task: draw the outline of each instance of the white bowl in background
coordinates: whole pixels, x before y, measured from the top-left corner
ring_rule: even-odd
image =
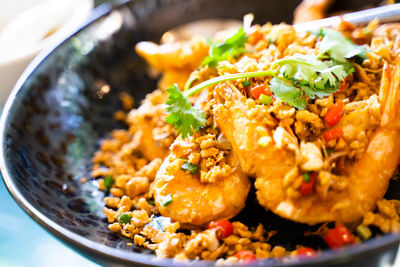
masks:
[[[94,5],[94,0],[20,0],[16,1],[0,0],[0,42],[0,106],[3,106],[12,88],[23,71],[35,56],[43,49],[52,46],[61,41],[86,22],[90,15]]]

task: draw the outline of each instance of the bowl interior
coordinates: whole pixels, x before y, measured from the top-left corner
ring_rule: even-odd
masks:
[[[182,0],[137,0],[122,6],[89,25],[60,45],[33,69],[22,78],[19,90],[14,90],[3,115],[2,171],[7,185],[15,198],[26,211],[44,226],[68,241],[77,244],[84,240],[91,241],[81,246],[86,248],[98,244],[94,249],[109,255],[113,254],[131,261],[150,261],[150,257],[140,258],[134,253],[151,254],[149,250],[131,244],[132,240],[113,233],[106,228],[108,224],[103,213],[103,193],[97,190],[97,182],[91,178],[91,158],[102,140],[113,128],[124,128],[113,119],[113,113],[120,109],[119,92],[128,92],[133,95],[137,104],[149,92],[156,88],[156,81],[147,75],[145,62],[135,54],[133,47],[138,41],[145,40],[157,41],[166,30],[192,20],[217,17],[239,19],[246,13],[254,12],[257,23],[291,21],[292,13],[298,1],[285,0],[269,2],[258,0],[247,0],[245,6],[242,1]],[[297,244],[326,247],[320,238],[303,236],[304,231],[316,228],[281,219],[260,207],[254,199],[254,190],[250,193],[247,208],[235,218],[251,226],[255,226],[262,220],[267,230],[277,230],[278,234],[270,240],[272,244],[279,244],[293,250]],[[400,183],[393,180],[388,195],[392,198],[400,199]],[[42,219],[44,217],[59,226],[57,230]],[[104,247],[117,248],[121,255],[114,250],[104,251]],[[81,183],[81,178],[87,178],[87,183]],[[349,5],[356,5],[356,1],[349,1]],[[84,239],[76,240],[76,234]],[[385,243],[399,240],[393,238]],[[363,1],[357,1],[361,7]]]

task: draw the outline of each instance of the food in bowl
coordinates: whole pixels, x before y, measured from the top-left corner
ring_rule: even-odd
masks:
[[[93,176],[98,178],[100,189],[107,192],[104,211],[110,224],[109,229],[133,240],[135,244],[154,250],[157,256],[180,259],[195,259],[237,261],[249,261],[259,258],[294,256],[314,256],[321,248],[300,246],[291,252],[279,245],[272,246],[268,241],[275,233],[274,229],[266,230],[261,223],[253,229],[234,219],[245,206],[250,189],[254,185],[258,202],[261,206],[286,219],[310,225],[320,224],[318,230],[310,234],[321,237],[330,248],[338,248],[368,239],[379,230],[378,234],[400,231],[400,201],[382,199],[400,159],[400,128],[398,116],[400,65],[397,53],[400,24],[379,24],[375,20],[365,27],[358,27],[344,21],[334,29],[323,29],[313,32],[296,32],[292,26],[284,24],[246,25],[227,36],[216,36],[211,43],[198,36],[189,42],[159,45],[147,42],[138,43],[136,50],[154,68],[163,73],[157,90],[147,96],[138,109],[133,109],[134,100],[127,94],[121,95],[124,111],[116,111],[115,118],[127,124],[128,129],[115,129],[93,157]]]

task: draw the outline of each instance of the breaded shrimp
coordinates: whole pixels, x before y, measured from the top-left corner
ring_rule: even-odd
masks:
[[[345,163],[344,177],[349,185],[340,192],[330,192],[327,198],[321,199],[316,193],[298,198],[290,198],[285,189],[284,184],[290,175],[296,172],[299,156],[299,145],[296,137],[282,127],[273,128],[268,126],[263,122],[264,116],[261,112],[253,112],[254,100],[247,100],[235,87],[224,84],[217,86],[215,92],[217,104],[214,110],[215,120],[222,132],[232,144],[233,150],[238,156],[245,173],[256,176],[256,184],[258,203],[282,217],[295,221],[310,224],[314,224],[327,221],[352,222],[361,219],[363,215],[375,207],[377,200],[381,199],[387,190],[389,182],[398,165],[400,154],[400,61],[397,59],[392,66],[385,62],[379,97],[381,119],[374,133],[369,139],[364,153],[357,160]],[[343,121],[354,123],[344,117]],[[263,138],[261,144],[259,138]],[[320,153],[317,148],[316,154]]]
[[[208,53],[209,45],[205,39],[200,37],[195,36],[190,41],[169,43],[159,45],[152,42],[139,42],[135,48],[136,52],[147,61],[150,66],[164,74],[159,84],[160,89],[165,89],[172,84],[177,83],[181,89],[192,72],[199,67],[201,63]]]
[[[171,147],[171,154],[165,159],[156,176],[155,180],[152,185],[151,191],[154,196],[155,203],[161,214],[183,224],[198,225],[205,225],[211,221],[224,218],[229,219],[233,217],[237,214],[244,208],[247,196],[250,189],[250,182],[248,176],[243,173],[238,160],[233,152],[225,153],[218,152],[218,155],[212,156],[199,161],[199,157],[206,157],[206,154],[216,154],[217,151],[215,147],[204,148],[215,142],[208,140],[200,145],[203,149],[199,152],[190,153],[198,146],[194,143],[194,137],[183,140],[177,139]],[[185,170],[183,166],[188,160],[184,159],[189,157],[189,161],[199,164],[199,170]],[[166,200],[173,200],[170,204],[165,203]],[[214,166],[210,168],[210,164]]]
[[[327,9],[329,8],[334,1],[335,0],[303,0],[301,4],[297,7],[294,13],[293,25],[294,24],[321,19],[325,18]]]
[[[130,126],[129,130],[133,135],[134,140],[132,150],[139,152],[150,161],[156,158],[164,159],[169,153],[169,148],[176,136],[172,126],[165,123],[165,101],[167,97],[166,93],[160,90],[157,90],[150,94],[149,94],[138,109],[134,109],[128,114],[127,121]]]
[[[197,37],[193,37],[190,41],[169,43],[160,45],[152,42],[143,41],[138,43],[135,48],[136,52],[146,60],[151,66],[160,71],[175,69],[182,69],[193,70],[197,68],[208,53],[209,46],[205,38]]]

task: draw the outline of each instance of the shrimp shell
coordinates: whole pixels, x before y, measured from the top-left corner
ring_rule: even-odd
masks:
[[[181,169],[182,164],[184,160],[171,154],[165,159],[158,172],[151,188],[151,193],[154,195],[155,203],[160,212],[164,216],[169,217],[182,224],[199,225],[197,226],[205,225],[211,221],[224,218],[229,219],[235,216],[244,208],[247,196],[250,189],[250,182],[248,176],[243,173],[238,160],[234,153],[230,153],[227,157],[227,164],[233,167],[234,171],[227,176],[221,178],[217,181],[208,183],[202,183],[199,177]],[[163,199],[170,193],[173,200],[168,206],[163,206]]]
[[[215,96],[218,104],[214,111],[215,120],[228,140],[232,143],[233,150],[238,156],[244,171],[248,174],[256,177],[255,185],[259,202],[264,207],[285,218],[302,223],[313,224],[329,221],[350,222],[360,220],[365,213],[375,208],[376,202],[383,197],[387,189],[391,178],[397,168],[400,156],[400,102],[400,65],[398,59],[393,66],[385,63],[380,89],[379,102],[381,106],[381,122],[374,134],[370,137],[369,142],[362,157],[352,164],[347,164],[345,171],[349,186],[344,191],[332,193],[327,199],[322,200],[315,194],[294,199],[288,197],[283,186],[283,177],[296,166],[296,151],[288,146],[278,149],[272,141],[266,146],[257,145],[260,136],[255,129],[263,127],[273,141],[272,129],[267,127],[261,120],[249,118],[248,113],[249,108],[243,95],[234,88],[222,85],[216,87]]]

